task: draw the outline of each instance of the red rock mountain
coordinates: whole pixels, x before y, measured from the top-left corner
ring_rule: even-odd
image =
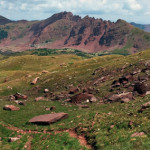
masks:
[[[83,18],[74,15],[70,12],[60,12],[62,13],[55,14],[49,18],[45,20],[39,21],[19,21],[2,25],[1,24],[0,29],[2,29],[9,33],[7,38],[2,39],[0,44],[1,50],[7,50],[20,51],[28,49],[45,48],[72,48],[88,52],[110,51],[117,50],[126,50],[130,53],[133,53],[150,48],[150,34],[139,29],[133,26],[125,21],[119,19],[117,22],[103,21],[105,20],[92,18],[87,16]]]

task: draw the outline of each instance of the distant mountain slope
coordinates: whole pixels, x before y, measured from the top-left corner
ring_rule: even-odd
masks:
[[[133,22],[131,22],[132,25],[141,29],[147,32],[150,32],[150,24],[148,25],[141,24],[137,24]]]
[[[13,21],[10,20],[2,16],[0,16],[0,25],[5,25],[5,24],[13,22]]]
[[[0,46],[2,51],[10,50],[15,51],[22,51],[28,49],[47,48],[51,49],[58,48],[56,49],[63,48],[71,48],[81,50],[87,52],[120,51],[124,51],[129,54],[133,53],[150,48],[150,34],[141,30],[136,28],[130,24],[125,21],[120,19],[116,22],[105,21],[101,19],[97,19],[87,16],[83,18],[74,15],[70,12],[62,12],[53,15],[47,19],[40,21],[24,21],[26,20],[14,22],[6,26],[0,25],[0,29],[8,33],[8,37],[1,40]]]

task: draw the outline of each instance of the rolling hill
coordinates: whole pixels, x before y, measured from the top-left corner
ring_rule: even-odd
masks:
[[[8,56],[0,55],[0,74],[0,135],[1,139],[0,144],[2,150],[9,149],[25,149],[27,148],[39,150],[44,149],[52,149],[56,150],[67,149],[85,149],[83,150],[92,149],[94,150],[101,149],[107,150],[112,149],[130,149],[134,150],[141,149],[149,150],[150,132],[149,124],[150,122],[150,112],[149,101],[150,97],[149,93],[150,87],[150,49],[133,55],[125,56],[116,55],[98,56],[90,58],[83,57],[72,54],[52,54],[49,56],[44,56],[30,55],[29,52],[20,56]],[[27,122],[33,117],[39,115],[59,113],[60,112],[68,113],[69,117],[56,123],[48,125],[42,124],[34,124]],[[16,92],[24,94],[29,98],[26,100],[19,99],[15,100],[9,100]],[[2,108],[6,105],[13,105],[21,109],[17,111],[9,111]],[[89,96],[93,95],[97,100],[93,102],[88,99],[83,97],[86,93]],[[39,79],[35,85],[30,84],[34,78],[39,77]],[[79,95],[81,95],[80,100],[75,103],[71,102]],[[16,137],[18,140],[10,142],[10,138]],[[122,97],[121,99],[116,96],[121,95],[126,95],[126,99]],[[42,97],[41,100],[35,101],[36,97]],[[143,84],[141,89],[141,85],[135,87],[139,82]],[[73,92],[75,93],[70,93],[70,87]],[[45,88],[50,91],[45,92]],[[133,93],[134,97],[129,96]]]
[[[131,24],[134,26],[139,28],[147,32],[150,32],[150,25],[138,24],[137,24],[133,22]]]

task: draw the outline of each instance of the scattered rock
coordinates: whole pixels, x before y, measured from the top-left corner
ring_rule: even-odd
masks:
[[[144,132],[137,132],[135,133],[134,133],[130,136],[133,137],[139,137],[146,136]]]
[[[125,98],[121,100],[121,103],[127,103],[131,100],[129,98]]]
[[[8,82],[8,79],[6,79],[2,82],[4,83]]]
[[[9,137],[8,141],[10,142],[14,142],[20,139],[19,137]]]
[[[142,107],[143,109],[150,108],[150,101],[142,105]]]
[[[73,103],[77,103],[86,102],[88,100],[90,102],[95,102],[98,100],[93,96],[95,95],[84,93],[80,93],[76,95],[72,97],[71,96],[71,101],[69,102]]]
[[[141,113],[145,110],[149,108],[150,108],[150,101],[142,105],[140,110],[138,110],[138,113]]]
[[[20,108],[13,105],[6,105],[2,108],[5,110],[16,111],[20,110]]]
[[[49,73],[49,71],[43,70],[42,73],[45,74]]]
[[[89,108],[89,106],[88,105],[84,105],[78,104],[77,106],[80,108]]]
[[[61,113],[47,114],[34,117],[28,121],[31,123],[40,124],[50,124],[58,121],[62,119],[64,119],[68,117],[68,114],[66,113],[61,112]]]
[[[36,102],[42,100],[48,100],[44,98],[46,97],[38,97],[36,98],[35,99]]]
[[[141,72],[140,68],[139,70],[135,71],[132,72],[131,75],[135,75]]]
[[[59,65],[61,66],[68,66],[64,63],[63,63],[61,64]]]
[[[141,82],[136,82],[138,83],[135,83],[134,87],[134,91],[137,91],[139,94],[144,95],[146,94],[147,90],[147,85],[146,87],[145,83]]]
[[[25,102],[21,101],[19,101],[18,104],[21,105],[25,106],[27,104]]]
[[[94,90],[92,87],[87,87],[89,88],[84,88],[82,92],[83,93],[85,93],[92,94]]]
[[[49,89],[44,89],[44,93],[48,93],[49,91]]]
[[[15,101],[16,99],[14,95],[10,95],[9,97],[9,101]]]
[[[126,93],[119,94],[117,95],[118,94],[113,95],[110,97],[109,97],[107,101],[110,102],[117,102],[122,100],[126,101],[133,99],[133,93],[132,92],[128,92]],[[128,99],[129,100],[127,100],[127,99]]]
[[[138,76],[138,80],[142,82],[144,82],[148,80],[149,79],[148,76]]]
[[[147,90],[146,95],[150,95],[150,91],[148,91]]]
[[[36,77],[31,83],[31,85],[35,85],[39,79],[39,77]]]
[[[133,121],[131,121],[133,120],[129,121],[128,126],[130,129],[133,125]]]
[[[51,112],[52,111],[57,109],[55,108],[57,107],[54,106],[50,107]]]
[[[17,93],[12,96],[14,96],[16,100],[21,99],[26,100],[28,97],[25,95],[18,93]]]
[[[70,87],[69,94],[75,94],[80,91],[79,90],[77,87],[76,87],[72,87],[71,89]]]
[[[44,110],[49,111],[50,111],[50,108],[48,107]]]

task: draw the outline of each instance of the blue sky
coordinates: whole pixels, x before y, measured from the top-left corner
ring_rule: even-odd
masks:
[[[82,16],[83,17],[87,15],[97,18],[101,18],[105,20],[108,20],[115,21],[118,19],[123,19],[129,22],[135,22],[139,23],[150,24],[150,0],[0,0],[0,15],[1,15],[13,20],[19,20],[23,19],[32,20],[40,20],[45,19],[51,16],[52,14],[64,11],[71,11],[73,14]]]

